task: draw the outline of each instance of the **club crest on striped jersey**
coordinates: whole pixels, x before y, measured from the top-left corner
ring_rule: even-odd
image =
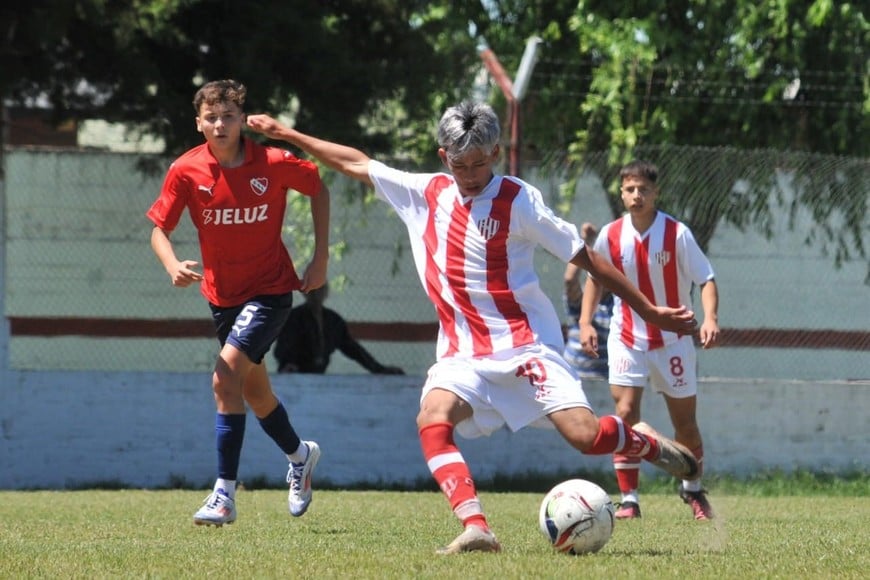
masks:
[[[483,238],[488,241],[494,237],[500,228],[500,221],[488,216],[476,222],[477,228]]]
[[[256,195],[261,196],[265,194],[268,188],[268,178],[262,177],[252,178],[250,181],[250,185],[253,191]]]
[[[661,251],[654,254],[654,259],[656,263],[663,266],[671,262],[672,255],[670,251]]]

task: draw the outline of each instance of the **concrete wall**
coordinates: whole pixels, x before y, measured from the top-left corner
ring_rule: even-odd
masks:
[[[208,374],[32,372],[0,371],[0,488],[68,488],[110,482],[145,488],[167,486],[174,480],[202,486],[209,486],[215,474],[214,411]],[[699,417],[705,438],[707,471],[744,475],[774,468],[842,471],[868,467],[870,440],[868,417],[870,390],[866,384],[771,381],[735,382],[705,379],[701,384]],[[422,376],[294,376],[274,376],[275,390],[284,401],[301,436],[319,441],[324,454],[316,475],[339,485],[360,482],[409,484],[429,476],[421,455],[414,422]],[[501,431],[488,438],[457,441],[480,482],[494,475],[571,470],[609,470],[608,457],[585,457],[571,450],[553,430],[524,429],[517,433]],[[287,463],[250,414],[240,473],[241,480],[262,476],[276,483],[284,476]],[[669,433],[668,423],[660,397],[649,395],[644,404],[645,419]],[[605,384],[590,380],[584,388],[600,414],[613,409]]]
[[[157,488],[178,479],[206,487],[215,476],[214,413],[209,374],[216,348],[214,340],[203,340],[185,349],[176,341],[91,341],[69,337],[41,343],[25,338],[10,341],[8,320],[0,315],[0,489],[63,488],[110,482]],[[158,187],[127,168],[129,161],[95,155],[101,165],[80,168],[61,156],[35,162],[24,154],[7,158],[7,183],[0,184],[0,311],[7,316],[101,316],[207,317],[206,307],[195,291],[173,293],[148,247],[144,213]],[[722,348],[701,355],[700,415],[709,472],[747,474],[760,469],[866,470],[870,449],[870,383],[831,379],[870,376],[867,352]],[[277,375],[273,380],[302,437],[319,440],[325,452],[317,475],[338,484],[373,482],[410,483],[429,476],[422,459],[414,423],[422,377],[434,354],[434,345],[413,345],[413,355],[394,361],[396,343],[367,344],[385,363],[402,365],[414,374],[394,377],[337,374],[315,377]],[[771,242],[723,229],[710,248],[723,290],[722,326],[815,327],[866,330],[870,325],[870,289],[863,284],[864,264],[853,263],[840,270],[786,233]],[[335,264],[332,274],[346,273],[355,283],[350,293],[335,292],[330,304],[353,320],[388,320],[435,320],[405,253],[392,276],[390,263],[405,235],[395,217],[380,209],[362,220],[356,206],[345,205],[343,233],[356,244],[352,255]],[[478,478],[532,471],[609,469],[609,458],[580,457],[552,431],[528,430],[459,443]],[[282,479],[286,468],[283,456],[250,418],[240,478]],[[601,222],[607,217],[593,184],[586,184],[568,218]],[[123,360],[124,370],[21,370],[63,364],[93,365],[95,354]],[[558,304],[562,265],[543,255],[538,269],[549,294]],[[669,424],[659,397],[647,396],[644,415],[654,426]],[[605,385],[591,381],[585,390],[600,413],[612,408]],[[91,228],[86,220],[71,232],[69,218],[77,212],[95,218]],[[191,372],[155,372],[154,366],[167,361]],[[332,373],[359,371],[338,358]],[[106,184],[106,173],[128,177]]]
[[[4,286],[6,315],[24,317],[211,318],[197,288],[173,289],[149,246],[150,225],[144,214],[158,192],[163,173],[147,177],[136,169],[137,156],[107,153],[39,152],[18,150],[7,152],[5,253],[8,283]],[[867,331],[870,326],[870,287],[864,283],[868,263],[855,259],[838,269],[818,245],[806,246],[803,238],[815,227],[804,209],[795,216],[797,227],[790,231],[786,211],[776,216],[771,240],[753,231],[741,232],[723,223],[718,227],[709,250],[721,292],[720,323],[723,328],[826,329]],[[332,184],[332,242],[347,242],[347,252],[330,260],[330,277],[348,279],[347,287],[333,286],[328,304],[352,322],[433,322],[437,318],[415,273],[404,226],[384,203],[363,204],[360,186],[337,178]],[[79,370],[209,372],[216,354],[217,342],[210,339],[100,339],[72,336],[51,338],[19,336],[9,344],[10,367],[20,370],[75,369]],[[699,356],[699,376],[716,377],[821,380],[870,379],[870,359],[866,351],[753,348],[720,348]],[[424,374],[434,358],[435,344],[403,342],[401,336],[394,342],[367,342],[363,345],[385,364],[398,365],[415,374]],[[590,221],[600,224],[610,219],[604,191],[597,180],[587,177],[578,182],[576,199],[564,216],[576,223]],[[564,264],[541,249],[536,265],[544,292],[560,307]],[[196,235],[186,216],[172,237],[180,257],[199,259]],[[525,176],[554,204],[561,179],[530,174]],[[364,372],[358,365],[337,354],[329,371],[340,374]],[[306,211],[289,211],[287,228],[303,228],[310,220]],[[307,254],[292,250],[302,266]],[[863,245],[870,248],[869,229]]]

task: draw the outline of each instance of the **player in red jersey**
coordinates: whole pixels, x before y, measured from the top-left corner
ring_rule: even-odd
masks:
[[[604,259],[585,247],[576,227],[553,215],[536,188],[516,178],[495,175],[493,169],[499,157],[500,122],[491,108],[483,104],[466,102],[447,110],[439,122],[438,154],[450,173],[408,173],[387,167],[358,150],[305,135],[262,115],[248,117],[248,126],[268,136],[293,143],[331,167],[374,188],[377,196],[391,205],[407,226],[418,275],[436,310],[440,325],[436,362],[430,369],[423,389],[417,422],[424,459],[465,530],[439,553],[448,554],[471,551],[498,551],[501,547],[488,526],[469,468],[454,441],[454,429],[467,438],[486,435],[506,424],[514,431],[529,425],[555,427],[572,446],[586,454],[606,454],[618,451],[648,460],[672,474],[691,475],[698,468],[690,452],[644,425],[633,428],[616,417],[595,417],[576,374],[561,356],[564,346],[559,315],[540,287],[532,261],[537,245],[592,272],[649,319],[675,331],[691,332],[696,325],[692,313],[684,308],[655,307]]]
[[[635,160],[620,171],[622,201],[628,214],[602,227],[594,248],[627,276],[654,304],[675,306],[690,303],[693,284],[699,286],[704,318],[699,331],[702,348],[710,348],[718,344],[720,333],[718,322],[718,292],[712,267],[685,224],[656,209],[658,169],[654,164]],[[684,478],[679,495],[691,506],[696,520],[713,518],[713,512],[700,481],[703,455],[703,445],[696,418],[697,386],[695,349],[692,336],[668,331],[642,319],[627,302],[616,297],[608,342],[609,380],[617,414],[625,421],[633,424],[640,421],[643,388],[647,383],[664,397],[675,432],[675,439],[692,450],[700,465],[697,477]],[[640,459],[616,452],[613,461],[623,501],[615,516],[625,520],[640,517],[638,490]],[[590,323],[602,292],[602,283],[590,275],[586,283],[580,320],[581,344],[594,357],[598,347],[597,332]]]
[[[203,134],[206,142],[182,154],[169,168],[159,196],[146,214],[153,223],[151,245],[176,288],[198,283],[211,309],[221,347],[211,379],[217,408],[215,431],[218,456],[218,475],[213,490],[194,517],[195,524],[220,526],[236,520],[235,491],[248,405],[264,430],[288,456],[289,510],[293,516],[303,515],[311,500],[311,475],[321,453],[315,441],[302,441],[290,423],[286,409],[274,394],[263,358],[277,337],[292,307],[292,290],[311,291],[326,282],[328,254],[329,191],[321,181],[317,166],[280,148],[264,146],[242,136],[246,87],[232,79],[207,83],[194,94],[197,130]],[[289,188],[310,197],[315,243],[313,259],[300,280],[281,237]],[[195,260],[177,258],[170,237],[185,208],[198,232],[203,271]]]

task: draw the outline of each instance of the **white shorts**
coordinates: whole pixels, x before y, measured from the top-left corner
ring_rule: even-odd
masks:
[[[673,398],[684,398],[697,395],[696,350],[691,336],[683,336],[677,341],[661,348],[650,351],[640,351],[629,348],[615,335],[611,334],[608,340],[609,366],[609,384],[618,386],[645,387],[648,382],[655,391]]]
[[[513,432],[527,426],[543,428],[555,428],[546,415],[559,410],[576,407],[590,407],[578,376],[557,351],[542,345],[530,345],[501,353],[496,357],[466,358],[445,358],[435,363],[430,369],[422,391],[421,400],[435,387],[452,392],[470,405],[473,411],[472,417],[456,425],[456,431],[466,439],[489,435],[506,424]]]

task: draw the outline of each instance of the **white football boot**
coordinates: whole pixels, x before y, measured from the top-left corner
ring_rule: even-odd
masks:
[[[313,471],[320,458],[321,452],[317,443],[312,441],[304,441],[309,450],[308,458],[303,463],[290,463],[286,479],[289,485],[288,504],[290,514],[295,517],[302,516],[307,510],[312,500],[313,495],[311,482]]]
[[[662,435],[644,421],[633,426],[634,431],[653,439],[658,443],[659,453],[655,459],[648,459],[649,462],[679,479],[692,479],[697,475],[699,468],[697,460],[689,449],[677,442]]]
[[[436,553],[440,555],[447,555],[465,552],[479,551],[484,552],[499,552],[501,548],[494,534],[490,531],[474,525],[468,525],[465,530],[450,543],[446,546],[437,550]]]
[[[194,523],[197,525],[211,525],[219,527],[225,524],[232,524],[236,519],[237,515],[234,500],[224,493],[223,489],[219,489],[212,492],[205,500],[202,506],[194,515]]]

